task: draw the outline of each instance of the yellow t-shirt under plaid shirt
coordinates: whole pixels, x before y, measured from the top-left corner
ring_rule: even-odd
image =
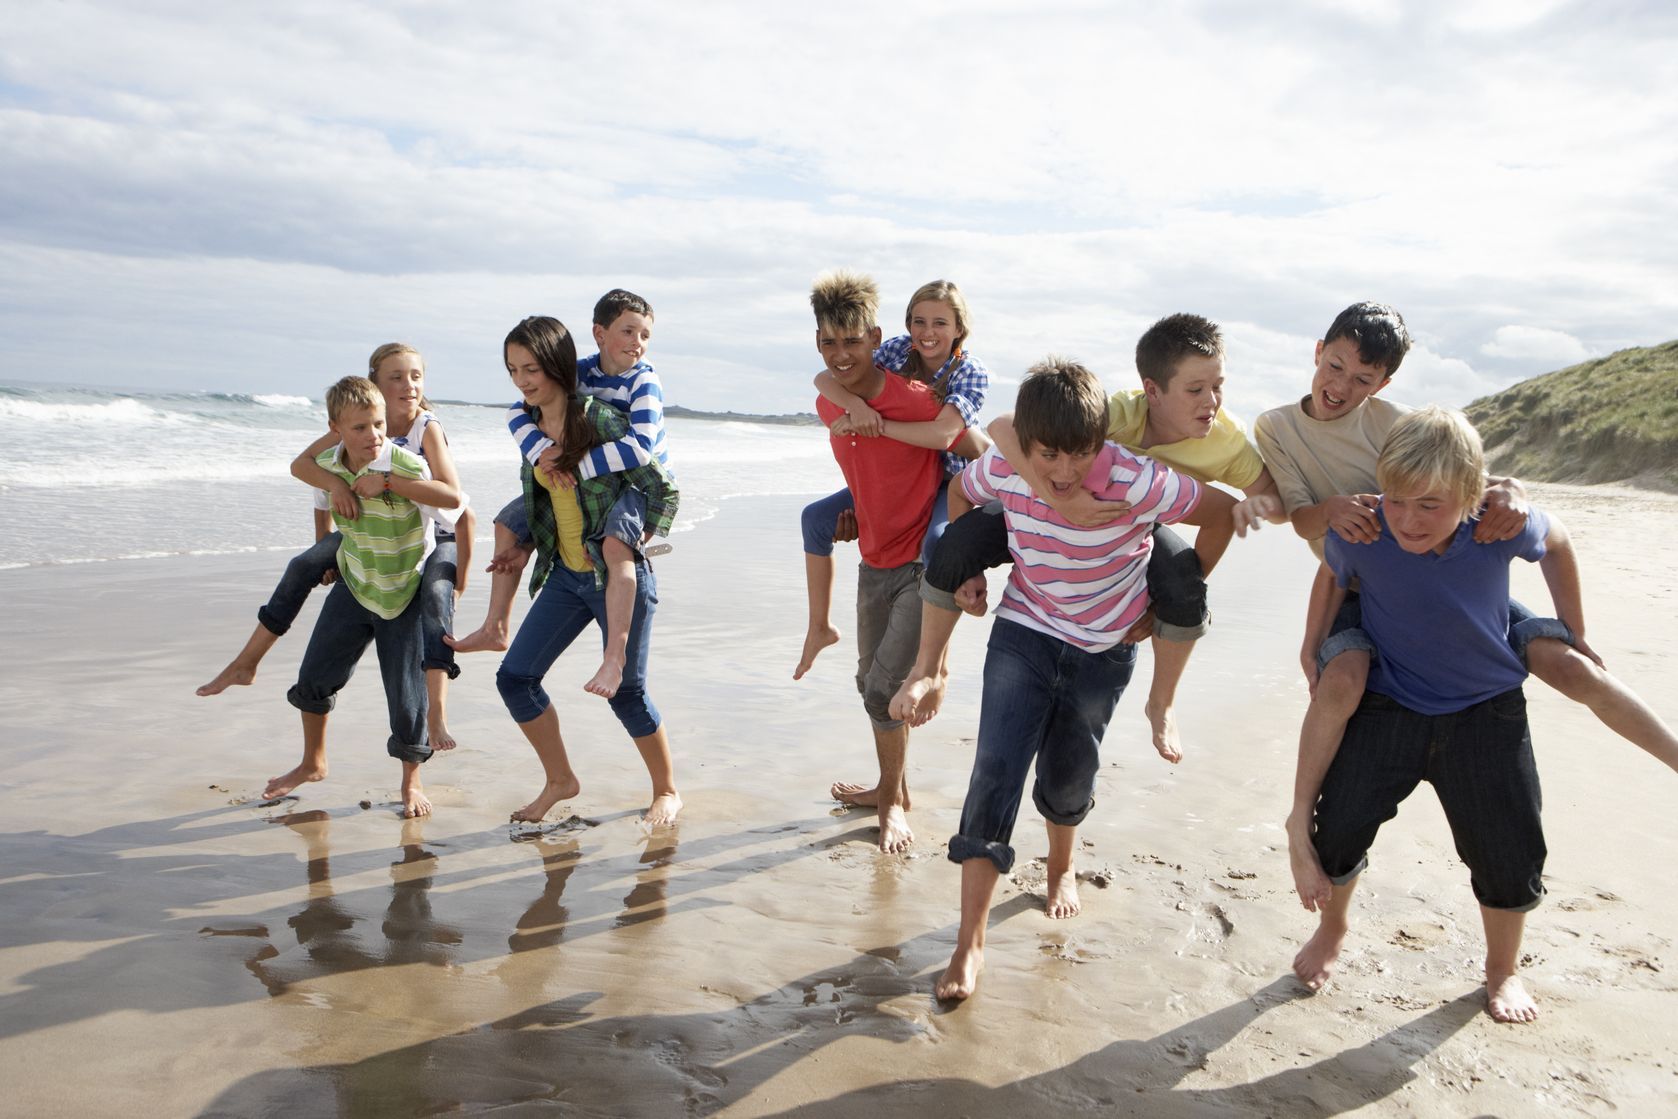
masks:
[[[415,502],[387,490],[383,495],[359,498],[361,514],[352,520],[333,512],[333,518],[344,539],[337,554],[339,574],[356,601],[379,617],[388,620],[400,616],[417,593],[421,579],[421,569],[434,543],[427,516]],[[352,472],[340,462],[341,445],[321,453],[315,460],[318,465],[349,483],[370,472],[387,472],[410,479],[427,480],[431,474],[422,459],[387,441],[378,456],[360,470]]]
[[[559,487],[552,483],[544,470],[534,470],[535,480],[549,496],[555,516],[556,544],[559,564],[574,572],[593,571],[593,564],[584,544],[584,518],[575,487]]]

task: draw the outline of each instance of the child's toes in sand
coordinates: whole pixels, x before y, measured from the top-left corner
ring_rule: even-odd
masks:
[[[1077,915],[1082,910],[1074,868],[1069,866],[1062,870],[1051,870],[1048,875],[1045,902],[1045,913],[1051,919],[1066,919]]]
[[[676,819],[683,805],[682,800],[676,792],[672,791],[656,796],[643,816],[641,822],[648,830],[673,823]]]
[[[526,805],[514,811],[510,818],[512,822],[525,823],[540,823],[554,806],[562,801],[575,797],[580,791],[580,782],[574,777],[567,781],[548,781],[539,795]]]
[[[1538,1016],[1537,1004],[1526,990],[1519,976],[1514,974],[1499,976],[1488,975],[1486,986],[1488,1012],[1493,1019],[1503,1023],[1520,1024],[1535,1021]]]
[[[404,818],[416,818],[429,815],[432,810],[432,804],[426,796],[421,785],[418,763],[404,762],[402,786],[403,814]]]
[[[1299,950],[1293,962],[1293,969],[1296,976],[1303,985],[1312,991],[1319,991],[1328,983],[1343,946],[1347,928],[1342,925],[1334,925],[1324,921],[1306,944]]]
[[[262,795],[262,800],[271,800],[288,794],[303,784],[323,780],[327,775],[327,766],[323,763],[312,763],[306,761],[284,774],[271,778],[267,784]]]
[[[978,947],[958,947],[945,971],[935,985],[934,993],[937,999],[945,1001],[957,1001],[967,999],[976,989],[979,975],[983,968],[984,958],[983,949]]]

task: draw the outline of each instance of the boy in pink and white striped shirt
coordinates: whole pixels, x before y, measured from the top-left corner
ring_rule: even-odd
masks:
[[[949,858],[962,864],[961,917],[955,954],[934,990],[939,999],[962,999],[973,993],[983,962],[984,936],[996,880],[1012,868],[1015,852],[1010,843],[1028,768],[1036,760],[1033,800],[1049,827],[1047,916],[1068,918],[1080,910],[1073,861],[1075,830],[1092,806],[1100,743],[1135,664],[1136,648],[1122,639],[1149,607],[1146,578],[1153,524],[1185,522],[1226,538],[1233,533],[1232,497],[1107,441],[1107,398],[1096,376],[1076,363],[1052,357],[1031,368],[1019,391],[1013,425],[1026,456],[1027,473],[1016,473],[994,448],[952,480],[948,494],[952,522],[985,501],[1000,500],[1014,564],[988,643],[975,762],[958,833],[950,839]],[[1131,508],[1116,520],[1092,529],[1074,526],[1043,500],[1069,498],[1079,486]]]

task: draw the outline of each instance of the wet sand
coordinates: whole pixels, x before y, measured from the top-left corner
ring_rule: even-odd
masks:
[[[917,844],[907,857],[876,853],[872,812],[839,809],[824,796],[830,781],[871,776],[871,742],[852,679],[851,630],[802,683],[790,681],[804,626],[794,499],[731,502],[662,561],[651,692],[668,720],[687,807],[677,828],[644,835],[645,772],[603,702],[580,691],[597,659],[579,643],[549,678],[584,789],[540,830],[504,822],[537,788],[540,770],[493,690],[494,655],[471,656],[451,696],[451,727],[463,746],[425,766],[434,817],[399,820],[376,670],[366,663],[331,720],[332,777],[273,808],[254,802],[266,778],[296,763],[299,721],[285,699],[316,605],[272,654],[256,684],[207,700],[192,695],[241,644],[284,555],[186,558],[0,571],[8,616],[0,644],[0,1078],[14,1115],[506,1114],[798,1116],[1127,1113],[1155,1115],[1673,1113],[1678,1105],[1678,994],[1674,994],[1678,778],[1537,682],[1528,687],[1546,803],[1549,898],[1528,922],[1526,977],[1545,1015],[1532,1027],[1498,1026],[1482,1013],[1479,918],[1435,801],[1422,789],[1378,840],[1337,982],[1313,998],[1292,980],[1288,961],[1314,924],[1292,896],[1281,832],[1304,693],[1295,662],[1311,560],[1303,544],[1276,528],[1235,546],[1214,579],[1214,632],[1197,653],[1181,698],[1187,759],[1174,769],[1152,754],[1141,712],[1147,656],[1108,733],[1095,811],[1082,831],[1083,915],[1053,923],[1041,913],[1043,831],[1028,801],[1016,832],[1022,867],[1000,887],[980,993],[953,1010],[930,997],[953,944],[959,871],[942,857],[965,791],[986,622],[963,621],[946,710],[910,746]],[[1678,498],[1544,487],[1539,495],[1570,524],[1583,562],[1591,642],[1617,672],[1678,723],[1675,586],[1666,568],[1678,542]],[[1520,565],[1517,594],[1547,602],[1536,568]],[[842,571],[838,615],[850,610],[854,580]],[[475,623],[485,587],[477,586],[463,613]]]

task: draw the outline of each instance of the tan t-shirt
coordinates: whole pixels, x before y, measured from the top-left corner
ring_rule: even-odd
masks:
[[[1376,477],[1376,462],[1393,425],[1412,409],[1374,396],[1348,415],[1324,422],[1306,415],[1302,400],[1261,413],[1254,426],[1255,441],[1278,488],[1285,509],[1290,515],[1300,507],[1316,504],[1331,496],[1379,492]],[[1319,560],[1323,554],[1322,539],[1308,541]]]

